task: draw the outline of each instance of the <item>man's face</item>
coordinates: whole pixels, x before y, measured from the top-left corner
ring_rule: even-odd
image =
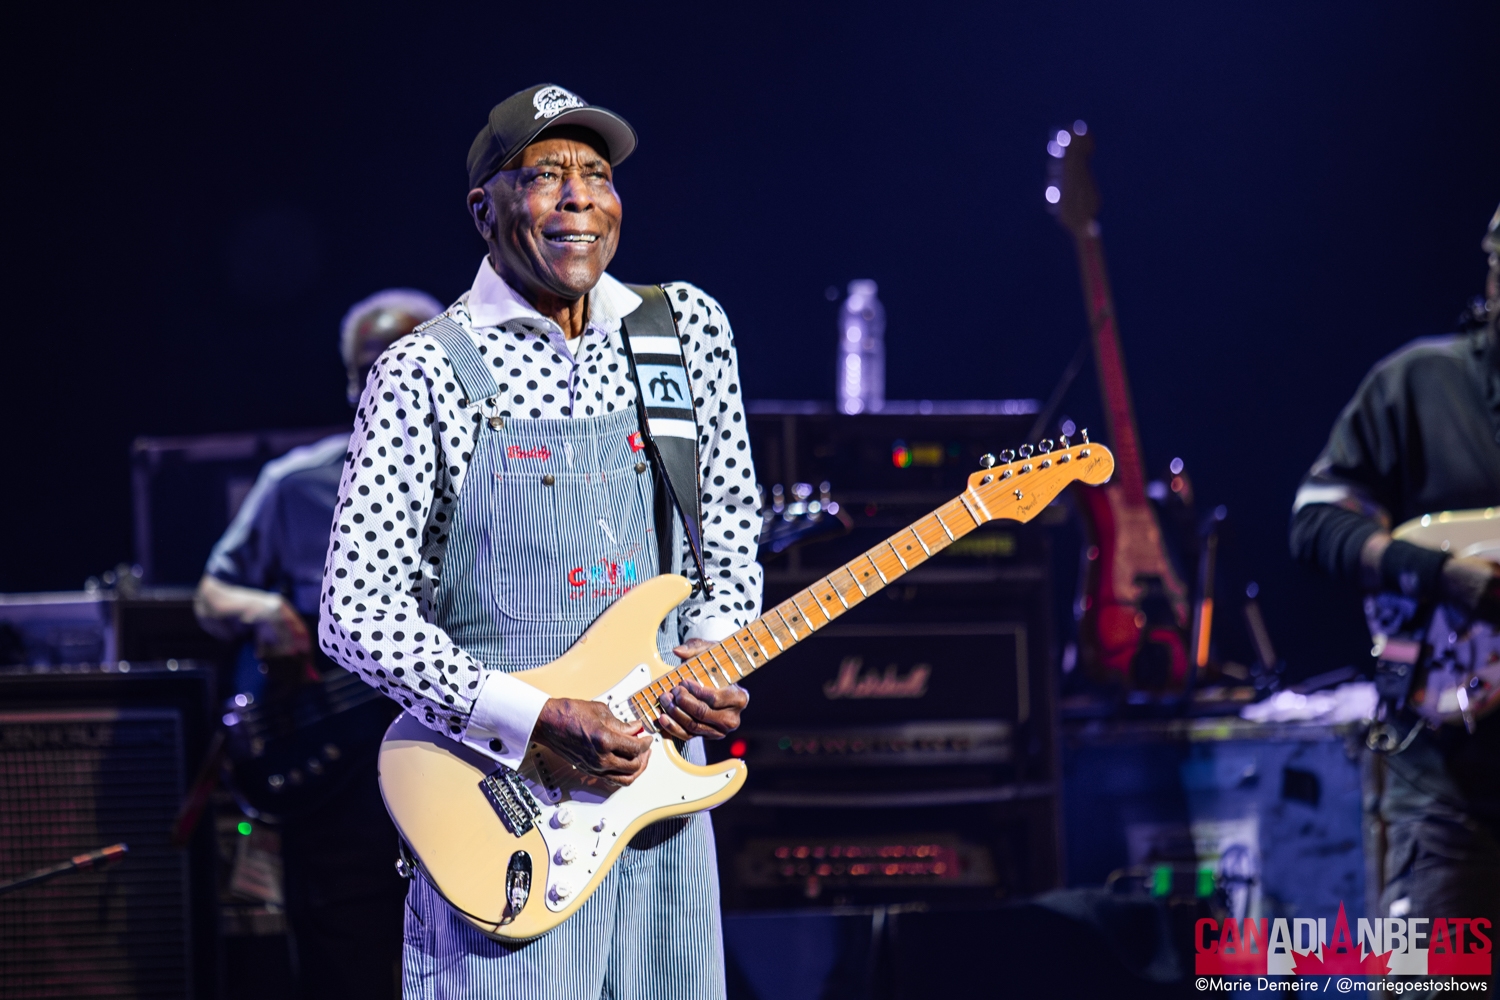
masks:
[[[477,226],[491,247],[499,272],[535,301],[539,292],[573,302],[589,292],[597,283],[617,250],[622,206],[612,183],[612,170],[606,158],[586,142],[570,138],[544,138],[528,146],[484,187],[471,192],[468,201]]]

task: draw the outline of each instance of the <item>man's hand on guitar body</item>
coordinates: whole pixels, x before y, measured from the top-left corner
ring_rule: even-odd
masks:
[[[545,703],[537,721],[533,738],[539,743],[556,752],[582,771],[622,785],[630,785],[645,768],[651,747],[651,738],[642,736],[640,728],[622,722],[601,702],[564,698],[552,698]]]

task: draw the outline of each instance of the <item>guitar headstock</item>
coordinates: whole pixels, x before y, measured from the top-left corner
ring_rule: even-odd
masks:
[[[1060,224],[1077,238],[1095,234],[1094,224],[1100,207],[1100,197],[1088,164],[1094,150],[1094,140],[1085,123],[1079,119],[1070,129],[1059,130],[1047,144],[1050,157],[1046,194],[1049,210],[1058,216]]]
[[[1097,486],[1108,481],[1114,470],[1114,456],[1105,446],[1089,442],[1085,430],[1083,442],[1075,445],[1064,435],[1056,442],[1045,438],[1035,446],[1026,445],[1014,452],[1000,451],[998,462],[995,456],[987,455],[981,459],[984,468],[969,477],[967,494],[974,502],[969,509],[983,520],[1005,519],[1025,522],[1035,517],[1073,481]]]

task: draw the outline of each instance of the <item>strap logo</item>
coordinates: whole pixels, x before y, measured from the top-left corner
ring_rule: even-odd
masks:
[[[545,461],[550,459],[552,454],[546,446],[539,446],[528,449],[515,445],[509,445],[506,450],[506,458],[511,459],[528,459]]]
[[[669,377],[666,371],[661,371],[647,383],[653,400],[659,396],[665,403],[685,398],[680,385],[674,378]]]
[[[576,95],[565,89],[557,86],[548,86],[538,91],[532,99],[536,112],[534,119],[551,119],[565,110],[587,106],[586,102]]]

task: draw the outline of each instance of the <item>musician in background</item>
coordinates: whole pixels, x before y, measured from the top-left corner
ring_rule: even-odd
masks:
[[[269,681],[289,685],[336,668],[313,644],[322,574],[340,481],[351,441],[343,432],[294,450],[265,466],[228,529],[213,549],[195,596],[195,611],[204,630],[229,641],[253,638],[258,660],[276,666]],[[373,746],[360,770],[313,813],[282,825],[281,835],[286,903],[299,997],[391,997],[401,948],[401,908],[406,886],[394,870],[398,839],[378,793]],[[372,365],[388,345],[442,310],[441,304],[423,292],[390,288],[353,305],[342,322],[340,348],[348,376],[347,399],[357,404]]]
[[[1490,263],[1483,316],[1469,333],[1417,340],[1375,365],[1339,418],[1326,446],[1297,492],[1291,528],[1291,548],[1296,559],[1372,592],[1394,593],[1421,602],[1443,602],[1488,622],[1500,622],[1500,566],[1479,558],[1458,556],[1391,539],[1391,527],[1423,514],[1500,505],[1500,343],[1495,324],[1500,311],[1500,214],[1498,210],[1482,243]],[[1368,902],[1373,916],[1487,918],[1500,928],[1500,713],[1479,720],[1472,736],[1461,724],[1429,729],[1411,713],[1387,704],[1388,720],[1406,747],[1381,755],[1385,778],[1378,792],[1378,819],[1386,829],[1382,896]]]

